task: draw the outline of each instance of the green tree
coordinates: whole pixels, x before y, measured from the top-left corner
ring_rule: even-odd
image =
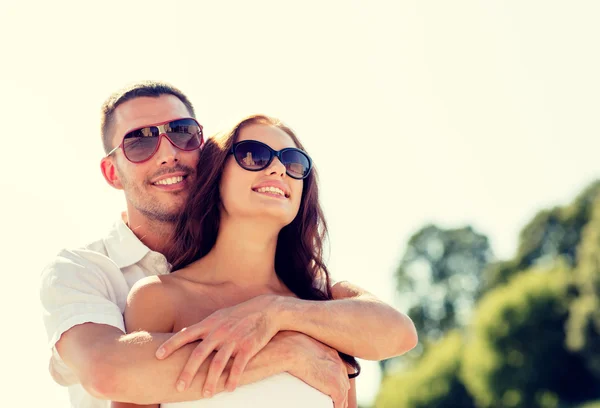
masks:
[[[578,251],[578,259],[577,266],[574,272],[574,279],[579,295],[571,304],[570,315],[567,327],[567,344],[571,350],[579,351],[584,357],[589,368],[600,382],[600,199],[595,204],[591,219],[584,230],[581,244]]]
[[[550,271],[544,268],[534,269],[518,274],[506,285],[497,288],[482,298],[475,313],[470,342],[466,345],[462,373],[467,388],[481,407],[520,407],[527,408],[542,407],[547,408],[558,407],[559,401],[576,402],[589,400],[597,393],[598,385],[586,367],[582,357],[566,348],[564,327],[567,320],[572,276],[568,267],[564,263],[555,265]]]
[[[474,402],[468,393],[459,376],[464,344],[461,333],[457,331],[450,331],[447,336],[432,347],[416,365],[409,370],[385,378],[381,387],[375,403],[375,408],[427,408],[431,407],[442,408],[469,408],[474,407]]]
[[[412,236],[409,241],[396,273],[398,291],[408,304],[408,313],[415,324],[420,337],[434,340],[441,337],[444,332],[455,327],[461,327],[468,319],[480,287],[480,273],[493,256],[487,237],[468,227],[457,229],[443,229],[433,225],[428,225]]]
[[[492,263],[483,271],[483,283],[481,293],[485,293],[499,285],[507,283],[514,275],[533,266],[548,266],[560,258],[571,267],[576,264],[578,247],[581,240],[583,229],[590,220],[594,204],[598,199],[600,191],[600,181],[591,184],[569,205],[541,211],[524,227],[520,234],[517,255],[511,260]]]

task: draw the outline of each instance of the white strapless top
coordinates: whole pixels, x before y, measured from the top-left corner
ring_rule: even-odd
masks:
[[[282,373],[257,382],[239,387],[233,392],[222,392],[209,399],[204,399],[195,401],[174,403],[161,403],[162,408],[243,408],[249,407],[270,408],[278,408],[282,407],[289,408],[333,408],[333,403],[330,397],[324,394],[295,377],[287,373]]]

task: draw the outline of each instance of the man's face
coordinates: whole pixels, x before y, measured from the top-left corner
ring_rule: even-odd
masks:
[[[165,222],[175,222],[182,210],[190,189],[196,179],[196,168],[199,156],[199,149],[191,151],[183,151],[172,145],[168,138],[162,137],[157,151],[149,160],[138,164],[128,161],[120,148],[111,157],[104,159],[102,167],[106,178],[114,187],[124,189],[130,218],[133,211],[150,220]],[[127,132],[136,128],[191,116],[184,104],[174,95],[162,95],[158,98],[150,97],[141,97],[125,102],[115,109],[112,130],[112,146],[118,146]],[[110,182],[111,176],[115,182]]]

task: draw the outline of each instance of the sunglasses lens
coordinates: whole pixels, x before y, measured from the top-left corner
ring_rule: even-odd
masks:
[[[281,155],[283,164],[285,165],[288,175],[293,178],[301,179],[307,176],[310,170],[310,160],[304,153],[299,150],[284,150]]]
[[[160,134],[159,128],[155,126],[150,126],[130,132],[124,137],[123,149],[126,156],[129,160],[136,163],[144,161],[150,158],[156,150]],[[198,148],[202,145],[203,137],[201,126],[194,119],[180,119],[165,124],[164,128],[168,137],[176,147],[182,150],[193,150]]]
[[[234,151],[236,160],[242,168],[249,170],[259,170],[264,168],[268,165],[271,158],[271,153],[268,148],[260,144],[253,142],[242,142],[236,146]]]
[[[126,157],[133,162],[140,162],[148,159],[154,152],[157,146],[158,140],[158,129],[155,127],[146,127],[129,133],[125,136],[123,148]]]
[[[171,122],[165,126],[167,129],[167,134],[170,140],[181,150],[193,150],[199,148],[202,143],[202,128],[197,123],[197,122],[191,119],[181,119]]]

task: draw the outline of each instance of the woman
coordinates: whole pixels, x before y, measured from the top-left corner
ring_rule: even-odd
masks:
[[[229,133],[208,141],[201,154],[202,167],[196,188],[191,193],[184,214],[177,227],[174,248],[169,256],[176,271],[166,276],[146,278],[138,283],[131,292],[125,315],[127,331],[142,330],[161,332],[175,332],[205,319],[218,310],[230,307],[264,295],[274,295],[312,300],[327,300],[333,298],[327,269],[322,260],[322,245],[326,227],[318,200],[316,175],[309,157],[292,131],[275,119],[258,115],[243,120]],[[259,382],[238,388],[232,393],[221,393],[212,398],[186,403],[167,403],[163,407],[231,407],[254,405],[248,399],[262,398],[258,406],[290,406],[332,407],[331,399],[291,375],[284,373]],[[341,354],[351,373],[360,370],[355,359]],[[352,379],[349,407],[357,406]],[[232,350],[221,349],[226,361],[232,354]],[[114,408],[133,405],[113,403]],[[143,292],[151,292],[153,296],[144,296]]]

